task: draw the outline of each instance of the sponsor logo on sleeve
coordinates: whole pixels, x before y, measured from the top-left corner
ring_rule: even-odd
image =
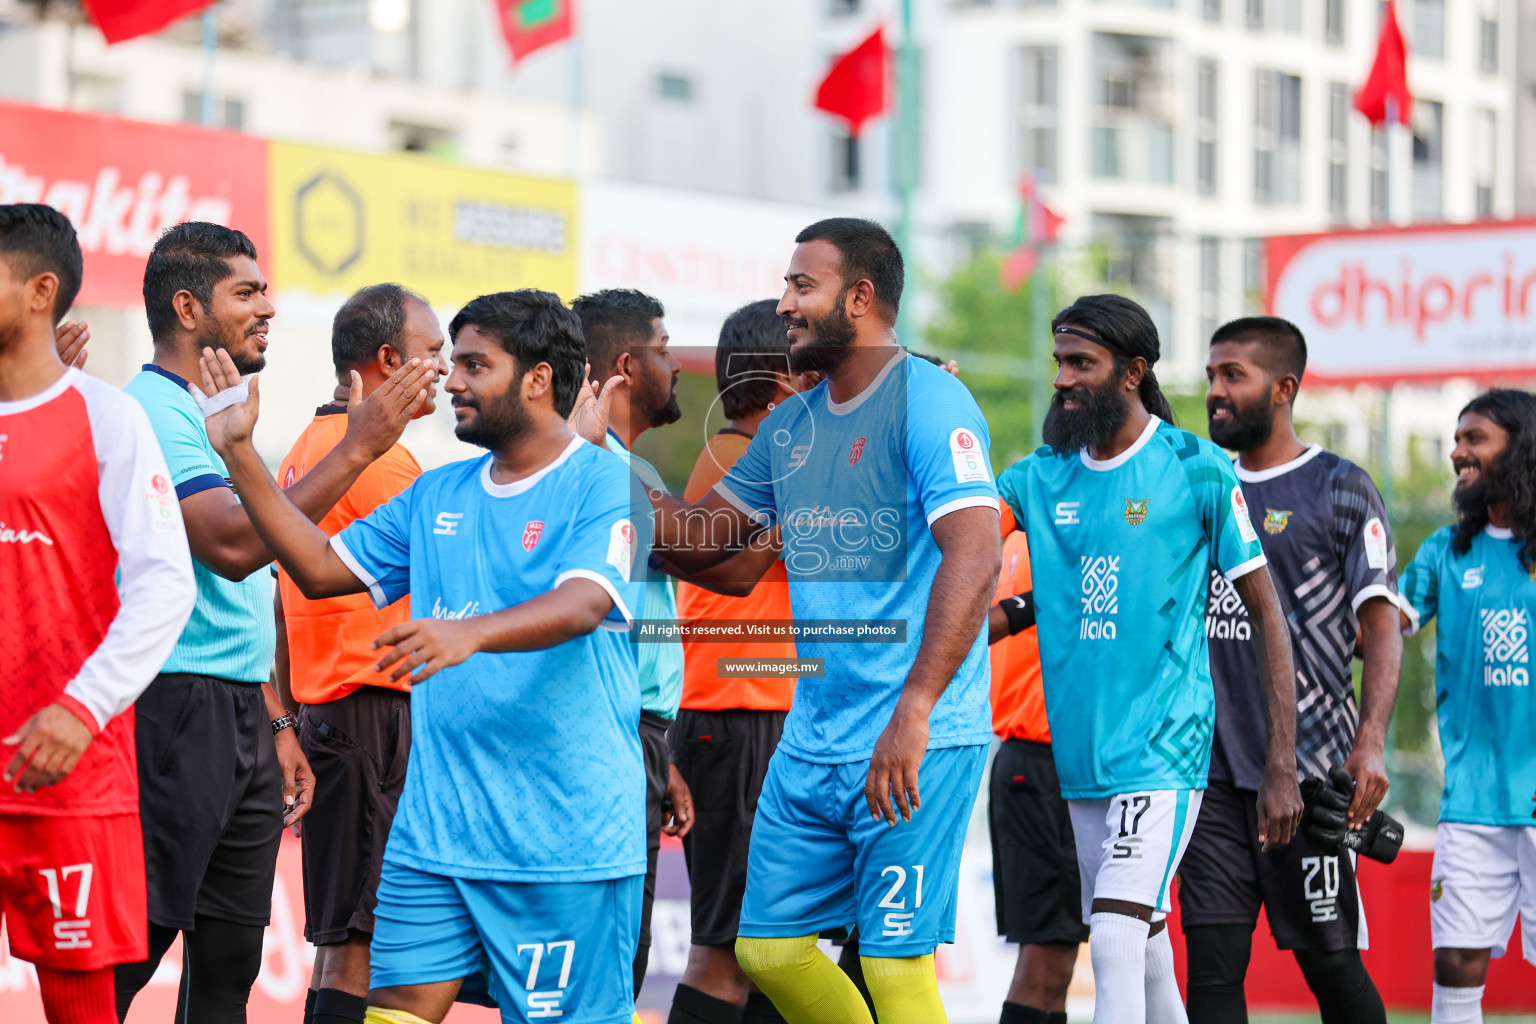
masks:
[[[976,435],[968,429],[961,427],[954,430],[950,437],[950,446],[957,483],[986,482],[990,480],[990,473],[985,460],[983,449]]]
[[[149,474],[146,493],[151,505],[153,525],[156,529],[173,530],[176,526],[175,508],[176,500],[174,489],[169,479],[165,474],[156,471]]]
[[[635,530],[630,520],[624,519],[614,523],[611,528],[606,562],[616,570],[624,582],[630,582],[636,539]]]
[[[1247,504],[1240,485],[1234,485],[1231,494],[1231,503],[1232,513],[1242,540],[1246,543],[1254,543],[1257,539],[1257,534],[1252,525]]]
[[[538,543],[546,525],[543,521],[530,521],[525,526],[522,536],[522,545],[526,551],[531,552]]]
[[[1388,560],[1386,531],[1380,518],[1374,516],[1365,524],[1363,538],[1364,546],[1368,567],[1380,570],[1386,569]]]

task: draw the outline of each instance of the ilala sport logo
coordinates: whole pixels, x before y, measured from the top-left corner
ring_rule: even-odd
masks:
[[[1231,639],[1244,641],[1252,639],[1251,623],[1245,606],[1232,583],[1221,572],[1213,571],[1210,578],[1206,616],[1206,631],[1209,639]]]
[[[1484,648],[1484,684],[1490,686],[1528,686],[1530,682],[1528,613],[1525,608],[1487,608],[1479,610]]]
[[[1119,556],[1083,556],[1080,561],[1082,614],[1080,620],[1080,639],[1095,640],[1099,639],[1114,640],[1117,633],[1115,617],[1118,612],[1118,584]]]

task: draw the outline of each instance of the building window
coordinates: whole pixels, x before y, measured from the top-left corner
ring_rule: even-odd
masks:
[[[1498,20],[1483,15],[1479,20],[1479,69],[1482,73],[1492,75],[1497,73],[1499,69],[1498,40]]]
[[[1262,30],[1265,26],[1265,0],[1245,0],[1246,25],[1249,29]]]
[[[1217,193],[1217,147],[1219,66],[1215,60],[1201,58],[1197,63],[1196,183],[1198,194],[1210,196]]]
[[[1302,0],[1279,0],[1280,6],[1281,25],[1287,32],[1298,33],[1302,31]]]
[[[833,193],[856,192],[861,186],[861,168],[859,140],[845,131],[839,129],[834,131],[831,148],[831,170],[830,188]]]
[[[226,97],[220,99],[215,96],[213,126],[236,130],[242,130],[244,126],[244,106],[243,101]],[[182,121],[190,123],[202,123],[202,91],[184,91],[182,95]]]
[[[658,95],[663,99],[680,102],[690,102],[693,97],[693,81],[688,76],[676,73],[660,73],[657,80]]]
[[[1021,166],[1026,173],[1032,173],[1041,183],[1054,184],[1057,179],[1058,85],[1058,51],[1056,46],[1024,46],[1020,51],[1018,124]]]
[[[1295,203],[1300,201],[1300,108],[1301,81],[1299,77],[1261,69],[1256,74],[1255,103],[1255,200],[1259,203]]]
[[[1497,153],[1496,112],[1489,109],[1480,109],[1475,113],[1474,130],[1474,154],[1475,215],[1479,218],[1488,218],[1494,216],[1494,205]]]
[[[1412,172],[1412,215],[1414,220],[1438,220],[1442,218],[1443,118],[1444,110],[1443,103],[1416,98],[1413,109]]]
[[[1372,126],[1371,133],[1370,198],[1370,217],[1373,222],[1385,222],[1389,220],[1390,208],[1389,202],[1387,168],[1388,164],[1387,133],[1382,126]]]
[[[1222,5],[1221,0],[1202,0],[1201,7],[1203,16],[1206,21],[1216,22],[1220,22],[1222,18]]]
[[[833,16],[844,16],[858,13],[861,5],[859,0],[829,0],[829,13]]]
[[[1324,32],[1325,40],[1329,45],[1342,46],[1345,40],[1344,22],[1345,16],[1345,5],[1344,0],[1325,0],[1324,11]]]
[[[449,129],[435,126],[392,120],[389,125],[391,148],[399,151],[428,153],[451,158],[457,154],[458,148],[456,133]]]
[[[1202,236],[1199,240],[1200,272],[1200,329],[1202,342],[1208,343],[1219,325],[1221,276],[1220,271],[1221,239],[1210,236]]]
[[[1435,59],[1444,59],[1445,10],[1444,0],[1413,0],[1411,48],[1415,55]]]
[[[1351,91],[1348,84],[1335,82],[1329,85],[1329,125],[1328,190],[1330,219],[1338,225],[1348,220],[1348,129],[1351,110]]]
[[[1173,122],[1171,78],[1172,42],[1161,38],[1095,32],[1093,47],[1095,99],[1091,128],[1091,171],[1094,176],[1161,184],[1173,183]]]

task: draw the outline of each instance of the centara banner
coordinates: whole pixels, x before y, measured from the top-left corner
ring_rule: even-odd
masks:
[[[273,141],[269,146],[274,278],[284,291],[298,290],[319,296],[345,295],[367,284],[394,280],[424,295],[434,306],[453,308],[482,293],[533,286],[571,298],[576,286],[576,195],[573,183],[459,167],[421,155],[367,155]]]
[[[1269,311],[1298,325],[1309,343],[1308,376],[1330,384],[1376,383],[1468,377],[1485,382],[1536,377],[1536,220],[1275,237],[1267,240]]]
[[[144,265],[155,239],[164,228],[185,220],[205,220],[240,228],[264,251],[268,237],[267,142],[247,136],[184,126],[147,124],[115,118],[0,102],[0,203],[46,203],[65,213],[75,225],[84,257],[83,285],[78,302],[83,305],[132,306],[141,302]]]

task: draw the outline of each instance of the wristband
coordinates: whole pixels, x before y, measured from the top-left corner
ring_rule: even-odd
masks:
[[[997,605],[1003,610],[1008,622],[1008,635],[1015,635],[1035,625],[1035,610],[1032,590],[1005,599]]]
[[[286,729],[296,728],[297,723],[294,717],[290,713],[285,713],[278,718],[271,721],[271,726],[274,736]]]

